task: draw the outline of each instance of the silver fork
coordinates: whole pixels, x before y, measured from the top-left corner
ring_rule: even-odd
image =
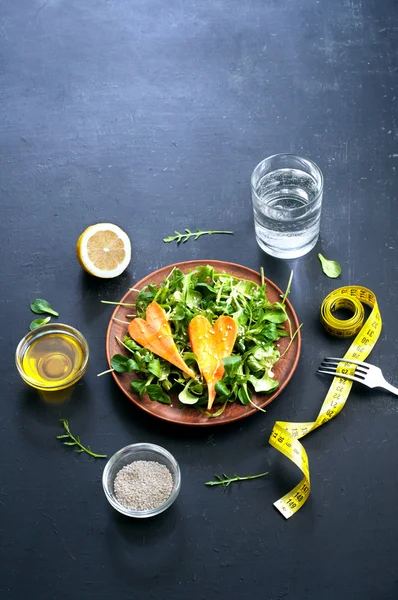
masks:
[[[317,372],[347,379],[363,384],[370,388],[374,388],[379,387],[389,391],[398,396],[398,389],[387,382],[384,377],[380,368],[367,363],[343,358],[326,357],[322,362]],[[343,368],[338,374],[337,370],[338,363],[351,363],[356,365],[355,374],[349,374],[348,368]]]

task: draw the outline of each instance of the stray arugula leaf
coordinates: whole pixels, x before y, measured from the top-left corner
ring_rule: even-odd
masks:
[[[335,261],[326,259],[323,255],[319,253],[318,257],[321,263],[323,272],[330,278],[337,278],[341,273],[341,267],[339,263]]]
[[[178,246],[181,242],[186,243],[192,236],[196,240],[202,235],[225,234],[233,234],[233,231],[210,230],[206,231],[202,231],[198,228],[196,232],[192,232],[189,228],[185,228],[185,233],[181,233],[174,230],[175,236],[168,236],[162,240],[166,243],[174,242],[175,240]]]
[[[46,300],[40,299],[35,299],[35,300],[31,302],[30,307],[31,311],[37,314],[43,314],[47,313],[58,317],[59,313],[53,310],[51,306]]]
[[[51,318],[49,315],[48,317],[41,319],[40,318],[38,319],[33,320],[30,324],[30,330],[33,330],[39,327],[48,323],[51,319]]]
[[[61,435],[57,436],[57,439],[69,439],[72,441],[64,441],[63,444],[70,446],[77,446],[76,452],[80,453],[85,452],[91,456],[95,458],[107,458],[107,455],[97,454],[91,451],[89,445],[87,448],[82,445],[79,437],[74,437],[70,431],[68,421],[65,419],[60,419],[60,423],[61,422],[66,432],[66,434]]]
[[[230,485],[231,483],[241,481],[250,480],[262,477],[268,475],[268,472],[250,476],[245,476],[243,477],[239,476],[235,473],[232,477],[228,477],[224,472],[221,476],[215,473],[216,481],[209,481],[204,484],[208,486],[212,486],[221,485],[224,489]]]

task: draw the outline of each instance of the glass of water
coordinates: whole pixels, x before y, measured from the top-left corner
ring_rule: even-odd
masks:
[[[257,165],[252,174],[251,183],[256,238],[260,248],[270,255],[280,258],[288,259],[300,257],[310,251],[318,241],[323,191],[323,176],[321,171],[315,163],[308,159],[291,154],[278,154],[265,159]]]

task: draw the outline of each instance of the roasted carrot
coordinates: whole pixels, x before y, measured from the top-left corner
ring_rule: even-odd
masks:
[[[231,354],[237,336],[238,330],[237,324],[233,318],[228,316],[222,316],[217,319],[213,327],[206,317],[199,315],[192,319],[188,327],[188,331],[192,350],[196,354],[200,371],[206,381],[208,389],[208,409],[211,409],[216,395],[215,386],[217,382],[221,380],[224,374],[224,366],[222,360]]]
[[[139,318],[133,319],[129,325],[128,332],[131,338],[141,345],[155,354],[163,358],[180,369],[190,377],[194,378],[195,374],[188,366],[181,357],[175,344],[173,339],[170,326],[165,312],[156,302],[152,302],[147,308],[146,313],[146,320]]]

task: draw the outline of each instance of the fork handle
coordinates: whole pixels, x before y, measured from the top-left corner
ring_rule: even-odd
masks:
[[[398,396],[398,388],[393,386],[390,384],[385,380],[383,380],[383,382],[381,385],[381,387],[394,394]]]

